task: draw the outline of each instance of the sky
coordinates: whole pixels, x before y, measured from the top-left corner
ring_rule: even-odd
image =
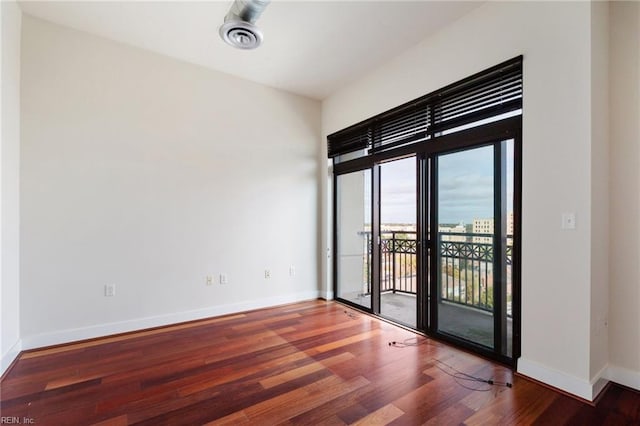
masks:
[[[438,182],[439,224],[457,224],[461,222],[471,224],[474,218],[493,218],[493,147],[489,146],[440,156],[438,162]],[[412,157],[387,163],[381,164],[381,223],[415,223],[416,207],[416,158]],[[513,143],[507,143],[507,176],[513,176]],[[507,209],[512,211],[513,183],[511,178],[507,182],[507,198],[510,202]]]
[[[474,218],[493,218],[493,197],[494,193],[493,164],[493,147],[490,146],[441,156],[438,161],[438,185],[439,223],[472,223]]]

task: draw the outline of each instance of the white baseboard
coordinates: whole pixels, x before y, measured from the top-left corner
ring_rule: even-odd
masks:
[[[608,365],[604,375],[607,379],[611,381],[640,391],[640,372],[613,365]]]
[[[288,294],[267,298],[211,307],[197,310],[181,312],[98,325],[27,336],[22,336],[22,350],[25,350],[111,335],[184,322],[257,309],[266,308],[284,304],[316,299],[322,295],[317,291]]]
[[[518,373],[579,397],[588,401],[593,401],[604,388],[608,382],[604,374],[608,367],[604,367],[591,381],[584,380],[548,367],[530,360],[519,358],[517,369]]]
[[[22,342],[19,338],[10,349],[4,354],[2,356],[0,367],[0,375],[2,375],[18,356],[22,350]]]

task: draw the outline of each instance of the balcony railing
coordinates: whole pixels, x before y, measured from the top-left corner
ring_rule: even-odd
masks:
[[[493,288],[494,276],[493,265],[494,247],[493,234],[438,232],[440,300],[463,305],[487,311],[493,311]],[[381,293],[417,294],[417,247],[415,231],[382,231],[381,236]],[[511,315],[511,284],[512,236],[507,236],[506,257],[507,314]],[[371,283],[371,265],[370,265],[372,245],[370,232],[363,232],[365,253],[364,260],[366,282]],[[370,288],[367,284],[367,292],[370,293]]]

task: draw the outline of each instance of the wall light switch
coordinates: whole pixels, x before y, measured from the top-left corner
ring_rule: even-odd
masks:
[[[213,284],[213,277],[211,275],[207,275],[209,276],[206,276],[206,285],[209,286]]]
[[[115,296],[115,284],[106,284],[104,288],[104,293],[105,297],[110,297]]]
[[[563,213],[562,216],[562,223],[561,228],[566,230],[575,229],[576,227],[576,222],[575,213]]]
[[[229,283],[228,282],[228,278],[227,274],[223,273],[219,275],[219,282],[221,285]]]

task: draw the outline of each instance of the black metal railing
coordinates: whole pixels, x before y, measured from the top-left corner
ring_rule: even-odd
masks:
[[[494,247],[492,234],[439,232],[437,245],[439,253],[440,300],[468,306],[487,311],[493,311],[493,265]],[[417,294],[417,244],[415,231],[382,231],[381,236],[381,293]],[[512,236],[507,236],[506,255],[507,312],[510,316],[511,296],[511,286]],[[367,283],[371,282],[372,241],[370,232],[363,232],[365,253],[364,272]],[[370,284],[367,284],[367,294],[371,291]]]
[[[416,231],[391,231],[381,233],[381,292],[406,293],[415,294],[417,290],[417,254]]]

